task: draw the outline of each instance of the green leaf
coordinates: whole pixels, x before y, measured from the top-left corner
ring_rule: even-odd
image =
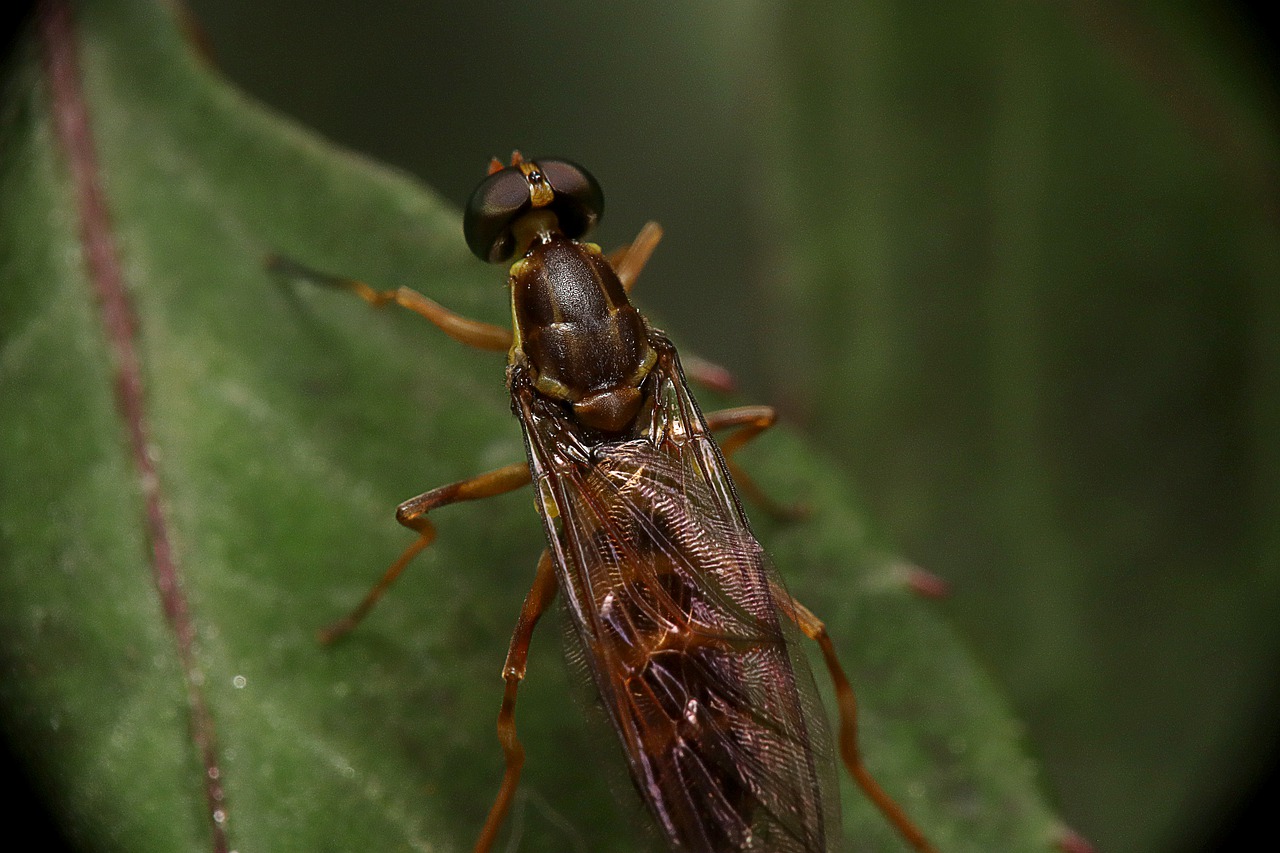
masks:
[[[502,776],[495,731],[504,651],[541,543],[528,492],[440,512],[440,537],[354,636],[331,649],[317,646],[314,631],[346,610],[412,538],[390,516],[398,500],[523,457],[504,391],[501,358],[461,348],[410,314],[374,311],[343,293],[280,286],[262,270],[272,250],[386,286],[408,283],[459,312],[498,323],[507,315],[501,275],[466,255],[455,211],[409,179],[330,147],[230,90],[185,44],[168,7],[123,1],[88,4],[76,16],[76,43],[114,239],[135,311],[147,427],[183,595],[193,617],[196,678],[190,686],[153,579],[144,492],[115,393],[117,369],[85,262],[77,204],[35,44],[26,45],[7,86],[0,180],[0,440],[5,488],[0,496],[0,688],[6,732],[33,768],[69,833],[85,850],[211,850],[203,765],[193,740],[187,691],[201,695],[211,714],[231,847],[240,850],[469,850]],[[861,738],[869,766],[943,851],[1049,850],[1057,829],[1000,695],[933,610],[906,590],[900,567],[825,459],[780,430],[743,457],[766,487],[815,506],[812,519],[782,529],[763,524],[766,544],[794,592],[827,620],[860,694]],[[650,850],[625,781],[616,800],[600,779],[621,776],[618,749],[576,713],[554,629],[537,636],[519,707],[520,731],[530,753],[511,828],[522,850]],[[846,835],[857,849],[902,849],[885,822],[845,783]]]

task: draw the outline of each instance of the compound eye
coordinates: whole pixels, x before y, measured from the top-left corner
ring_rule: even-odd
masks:
[[[571,239],[577,239],[587,234],[596,225],[603,213],[604,200],[602,191],[596,179],[583,167],[570,161],[557,159],[539,159],[537,165],[547,182],[553,188],[555,197],[550,206],[557,216],[562,232]]]
[[[485,262],[500,263],[510,260],[516,249],[512,226],[518,218],[532,208],[527,180],[518,169],[506,168],[487,177],[472,194],[464,213],[464,235],[471,252]]]
[[[518,250],[515,227],[521,218],[533,210],[544,210],[553,214],[560,233],[571,239],[582,237],[596,225],[603,211],[603,195],[598,183],[584,168],[569,161],[550,159],[535,162],[521,160],[488,176],[473,193],[464,213],[464,235],[471,251],[482,260],[494,263],[508,262]]]

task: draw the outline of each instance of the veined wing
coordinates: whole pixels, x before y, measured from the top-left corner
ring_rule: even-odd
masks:
[[[673,348],[657,337],[658,361],[643,388],[652,403],[632,433],[620,440],[594,441],[557,406],[529,393],[516,393],[562,593],[604,706],[621,739],[636,784],[672,848],[690,853],[737,851],[818,853],[837,835],[838,813],[822,714],[815,714],[811,674],[788,637],[795,634],[779,613],[770,568],[741,511],[722,460],[683,381]]]

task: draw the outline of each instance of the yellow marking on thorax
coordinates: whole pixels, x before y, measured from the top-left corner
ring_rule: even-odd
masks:
[[[515,277],[521,264],[527,263],[527,259],[522,258],[513,264],[509,271],[508,286],[510,298],[512,329],[512,345],[508,353],[508,366],[515,363],[517,353],[522,351],[522,335],[517,315],[515,299]]]

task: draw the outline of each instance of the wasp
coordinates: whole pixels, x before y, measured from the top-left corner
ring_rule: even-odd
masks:
[[[502,674],[506,686],[496,726],[506,762],[503,780],[473,849],[479,853],[491,850],[517,789],[525,755],[514,726],[516,702],[535,624],[559,594],[602,705],[627,759],[632,780],[669,849],[684,853],[819,853],[839,848],[839,798],[824,717],[799,640],[801,633],[819,645],[839,703],[838,745],[847,771],[911,847],[923,852],[934,848],[864,767],[857,744],[855,696],[822,621],[790,595],[753,534],[735,487],[733,453],[776,422],[773,408],[741,407],[704,415],[689,390],[676,348],[631,303],[628,295],[662,235],[650,222],[631,244],[610,255],[583,239],[601,218],[604,194],[586,169],[564,159],[525,160],[517,151],[507,166],[495,158],[464,212],[464,236],[471,251],[483,261],[508,265],[512,329],[464,318],[408,287],[379,291],[360,281],[325,275],[280,257],[270,263],[279,272],[350,290],[374,306],[393,303],[416,312],[463,345],[507,353],[506,379],[513,411],[522,427],[528,460],[428,491],[399,505],[395,518],[418,535],[351,613],[321,633],[326,642],[348,633],[437,534],[429,513],[450,504],[486,498],[533,484],[547,543],[514,629]],[[733,430],[719,445],[712,434]]]

